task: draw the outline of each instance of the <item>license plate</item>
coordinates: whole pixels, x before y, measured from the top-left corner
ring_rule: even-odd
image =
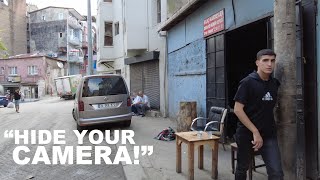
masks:
[[[113,108],[118,107],[119,103],[108,103],[104,104],[97,104],[93,105],[94,109],[110,108]]]

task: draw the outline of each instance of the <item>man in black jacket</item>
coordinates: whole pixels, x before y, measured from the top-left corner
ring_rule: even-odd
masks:
[[[239,120],[235,138],[238,146],[237,155],[237,164],[235,176],[235,180],[246,180],[246,171],[247,171],[254,151],[259,151],[261,154],[266,165],[268,177],[269,180],[283,180],[283,175],[280,152],[278,145],[276,128],[273,111],[277,98],[277,92],[280,85],[279,81],[271,76],[275,66],[276,54],[271,49],[263,49],[257,53],[257,61],[256,59],[257,70],[250,74],[248,76],[241,80],[236,94],[234,98],[235,102],[234,111]]]
[[[16,89],[14,93],[15,107],[17,113],[19,113],[19,108],[20,104],[21,94],[19,89]]]

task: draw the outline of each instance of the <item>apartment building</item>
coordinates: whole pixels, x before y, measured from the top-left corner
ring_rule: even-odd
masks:
[[[167,113],[166,84],[166,33],[158,33],[157,29],[161,22],[166,19],[167,1],[165,0],[150,1],[146,0],[124,0],[120,1],[104,0],[98,0],[97,23],[98,34],[97,39],[97,71],[103,73],[110,73],[121,74],[127,82],[131,93],[135,93],[141,90],[148,96],[151,104],[151,108],[159,110],[164,117]]]
[[[27,52],[27,38],[26,31],[27,27],[26,18],[27,20],[26,11],[26,0],[0,0],[0,25],[1,23],[0,32],[0,37],[2,41],[7,49],[8,50],[4,53],[9,56],[20,54],[23,54]]]
[[[81,49],[82,45],[82,25],[81,20],[85,19],[73,8],[55,7],[50,6],[45,8],[30,12],[30,20],[29,24],[30,36],[30,52],[33,53],[38,52],[46,54],[48,56],[61,59],[66,60],[68,65],[67,72],[68,75],[80,74],[80,70],[83,63],[84,56]]]

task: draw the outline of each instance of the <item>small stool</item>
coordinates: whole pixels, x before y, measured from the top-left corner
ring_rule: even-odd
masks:
[[[255,156],[260,155],[259,151],[255,151],[252,156],[252,160],[249,166],[249,170],[248,168],[249,174],[249,180],[252,180],[252,170],[256,171],[256,168],[263,167],[265,166],[265,164],[257,165],[255,165]],[[230,144],[231,148],[231,158],[232,172],[234,175],[235,171],[235,162],[237,159],[236,160],[236,155],[235,155],[237,151],[238,148],[236,143],[232,143]]]

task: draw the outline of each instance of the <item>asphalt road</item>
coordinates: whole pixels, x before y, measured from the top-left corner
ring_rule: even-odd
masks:
[[[72,117],[71,112],[73,104],[73,100],[65,100],[57,98],[46,98],[36,102],[21,103],[20,113],[16,113],[14,109],[0,107],[0,179],[56,179],[63,180],[84,179],[89,180],[93,179],[97,180],[101,179],[106,180],[121,180],[126,178],[121,164],[105,164],[103,160],[101,164],[94,164],[95,151],[84,151],[91,153],[91,157],[84,157],[85,160],[92,160],[93,165],[78,165],[76,150],[78,146],[91,146],[93,149],[95,145],[91,144],[87,134],[84,138],[84,143],[81,145],[78,144],[77,138],[73,131],[76,129],[76,125]],[[38,130],[47,130],[52,133],[56,130],[61,130],[65,132],[65,140],[66,144],[62,145],[54,144],[52,140],[49,144],[39,145],[39,137]],[[53,146],[59,146],[63,151],[66,146],[73,148],[73,153],[68,158],[72,158],[71,163],[60,164],[58,160],[58,164],[53,164]],[[31,130],[37,130],[35,136],[36,144],[31,144],[31,135],[27,144],[23,144],[22,137],[19,144],[15,144],[15,138],[5,137],[9,134],[10,130],[19,130],[20,135],[23,130],[29,130],[28,133],[31,134]],[[107,146],[111,148],[110,160],[114,159],[117,150],[115,145],[111,145],[103,141],[99,146]],[[21,159],[30,158],[29,162],[24,165],[19,165],[14,161],[14,157]],[[19,151],[16,155],[13,150],[24,146],[28,148],[30,152]],[[49,164],[45,164],[42,160],[46,159],[46,152],[49,159]],[[105,127],[101,130],[116,128],[118,127]],[[44,146],[45,152],[40,151],[40,146]],[[35,164],[31,164],[34,160]],[[35,154],[39,151],[38,155]]]

